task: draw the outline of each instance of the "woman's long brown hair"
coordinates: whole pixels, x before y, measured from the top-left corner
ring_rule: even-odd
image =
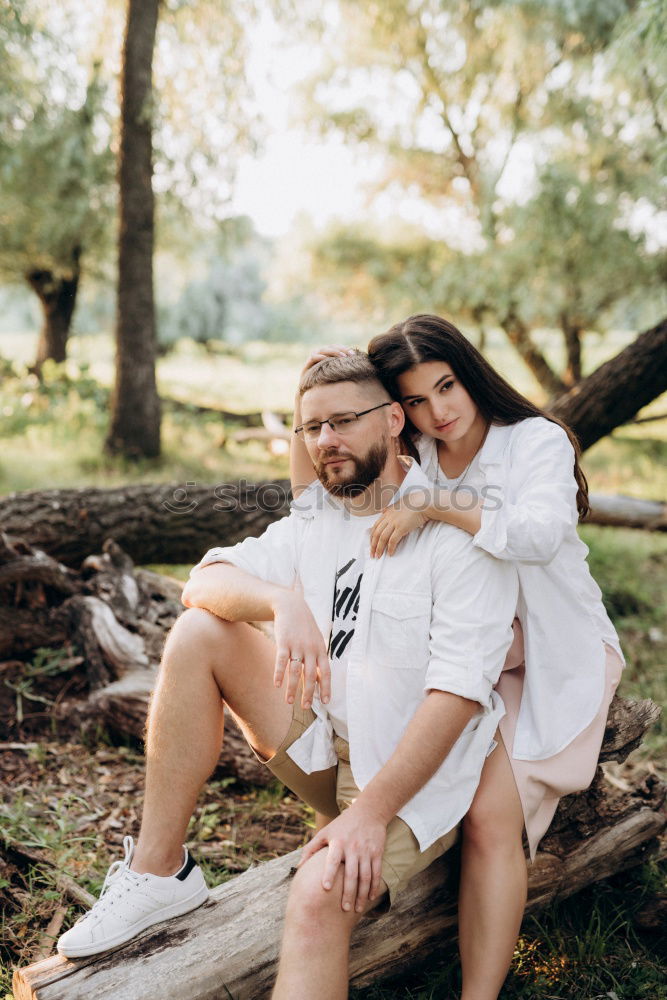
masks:
[[[387,332],[372,338],[367,350],[381,380],[394,399],[401,400],[397,382],[399,376],[422,362],[438,361],[447,362],[467,391],[485,420],[503,425],[510,425],[527,418],[540,416],[562,427],[572,444],[575,454],[574,476],[578,486],[577,507],[581,520],[589,513],[588,485],[579,461],[581,453],[579,442],[571,429],[557,418],[529,401],[500,376],[481,354],[453,324],[437,316],[428,314],[416,314],[390,328]],[[414,452],[412,439],[417,432],[408,417],[406,426]]]

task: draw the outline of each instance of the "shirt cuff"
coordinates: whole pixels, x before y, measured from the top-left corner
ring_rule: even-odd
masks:
[[[490,709],[493,686],[490,680],[484,675],[461,676],[460,670],[453,677],[451,665],[442,663],[435,666],[429,665],[424,688],[425,694],[433,690],[454,694],[469,700],[478,702],[484,710]]]

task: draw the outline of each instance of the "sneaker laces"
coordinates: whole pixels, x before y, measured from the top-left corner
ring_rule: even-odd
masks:
[[[125,856],[111,864],[107,872],[99,898],[90,910],[76,922],[79,923],[93,915],[98,916],[107,909],[124,891],[128,891],[145,878],[142,875],[131,871],[129,867],[134,849],[134,842],[132,836],[126,836],[123,841]]]

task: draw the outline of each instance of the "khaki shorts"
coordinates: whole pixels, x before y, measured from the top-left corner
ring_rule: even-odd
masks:
[[[335,737],[335,747],[339,764],[327,769],[306,774],[289,756],[287,750],[317,718],[311,709],[303,709],[300,704],[300,691],[295,700],[292,723],[283,742],[271,759],[262,761],[281,782],[312,808],[328,817],[333,818],[352,804],[360,792],[354,781],[351,768],[348,743],[340,737]],[[382,864],[382,877],[389,890],[390,904],[411,879],[448,850],[458,840],[458,827],[454,828],[424,851],[420,851],[418,842],[411,829],[403,820],[396,816],[388,825]]]

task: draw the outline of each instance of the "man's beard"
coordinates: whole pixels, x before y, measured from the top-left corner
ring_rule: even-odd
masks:
[[[315,463],[315,470],[320,481],[330,494],[336,497],[345,498],[353,498],[359,495],[378,478],[387,461],[388,453],[388,441],[384,439],[372,445],[363,457],[341,455],[354,464],[354,471],[345,479],[339,478],[334,480],[329,477],[328,466],[322,462]],[[330,461],[342,453],[334,449],[325,454],[325,461]]]

